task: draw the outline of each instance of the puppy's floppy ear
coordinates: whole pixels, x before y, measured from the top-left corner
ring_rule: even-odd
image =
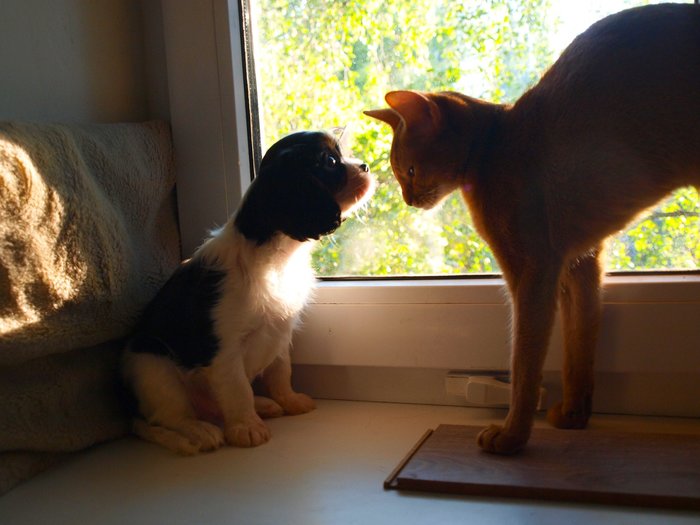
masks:
[[[315,178],[305,174],[304,176],[290,178],[285,192],[278,207],[278,211],[281,215],[279,222],[280,226],[279,230],[294,239],[301,241],[316,239],[337,229],[341,223],[341,210],[329,190],[322,186],[320,182]]]
[[[318,238],[337,229],[341,222],[341,211],[331,192],[313,175],[317,169],[316,165],[315,148],[310,150],[305,146],[294,145],[270,157],[270,162],[263,163],[261,167],[261,177],[274,179],[274,199],[275,203],[269,212],[277,230],[296,240],[303,241]]]
[[[315,239],[336,229],[341,223],[341,210],[332,195],[312,174],[314,168],[311,157],[301,148],[291,148],[276,150],[273,155],[266,155],[259,172],[248,191],[236,218],[236,225],[246,238],[253,240],[258,244],[266,243],[276,232],[281,232],[296,240],[303,241]]]

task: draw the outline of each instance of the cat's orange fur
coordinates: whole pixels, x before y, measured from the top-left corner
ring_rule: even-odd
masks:
[[[429,93],[396,90],[385,95],[390,108],[365,112],[391,125],[394,132],[390,163],[408,204],[429,210],[453,190],[461,190],[476,226],[497,257],[511,296],[513,311],[512,392],[511,407],[503,426],[492,425],[481,432],[477,442],[487,451],[509,454],[520,450],[529,438],[538,396],[542,368],[558,301],[562,311],[564,332],[563,401],[548,411],[548,421],[560,428],[585,428],[591,412],[594,352],[600,322],[601,242],[677,187],[700,184],[700,5],[664,5],[631,9],[598,22],[573,41],[542,79],[511,106],[493,104],[451,92]]]

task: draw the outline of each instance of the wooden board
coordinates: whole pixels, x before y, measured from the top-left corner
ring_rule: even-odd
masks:
[[[476,436],[482,427],[450,425],[441,425],[434,431],[428,431],[386,480],[384,486],[388,489],[453,493],[468,495],[514,498],[528,498],[577,502],[693,509],[700,509],[700,436],[692,435],[635,433],[601,430],[570,431],[551,429],[534,429],[529,444],[522,453],[512,456],[500,456],[482,452],[476,444]]]

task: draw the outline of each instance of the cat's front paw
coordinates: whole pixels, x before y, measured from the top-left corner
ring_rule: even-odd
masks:
[[[579,410],[565,410],[561,401],[548,410],[547,415],[547,421],[556,428],[565,429],[582,429],[586,427],[591,413],[590,408],[585,407]]]
[[[514,454],[520,451],[528,441],[528,435],[514,434],[506,433],[503,427],[496,425],[491,425],[481,431],[477,437],[477,444],[485,451],[491,453],[506,455]]]
[[[312,398],[305,394],[293,392],[291,394],[275,399],[284,410],[285,414],[292,415],[297,415],[309,412],[315,409],[315,403]]]
[[[261,445],[267,442],[271,438],[271,434],[268,428],[258,416],[251,417],[247,420],[242,422],[233,422],[227,425],[225,429],[225,435],[227,443],[232,446],[241,447],[253,447]]]

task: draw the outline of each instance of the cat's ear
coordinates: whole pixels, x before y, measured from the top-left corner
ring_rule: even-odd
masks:
[[[388,124],[395,130],[401,120],[401,116],[395,111],[392,109],[388,108],[386,109],[369,110],[362,112],[366,115],[384,122]]]
[[[385,99],[389,105],[404,121],[407,127],[414,131],[430,133],[439,128],[441,121],[441,115],[439,107],[427,96],[421,93],[414,91],[393,91],[386,94]]]

